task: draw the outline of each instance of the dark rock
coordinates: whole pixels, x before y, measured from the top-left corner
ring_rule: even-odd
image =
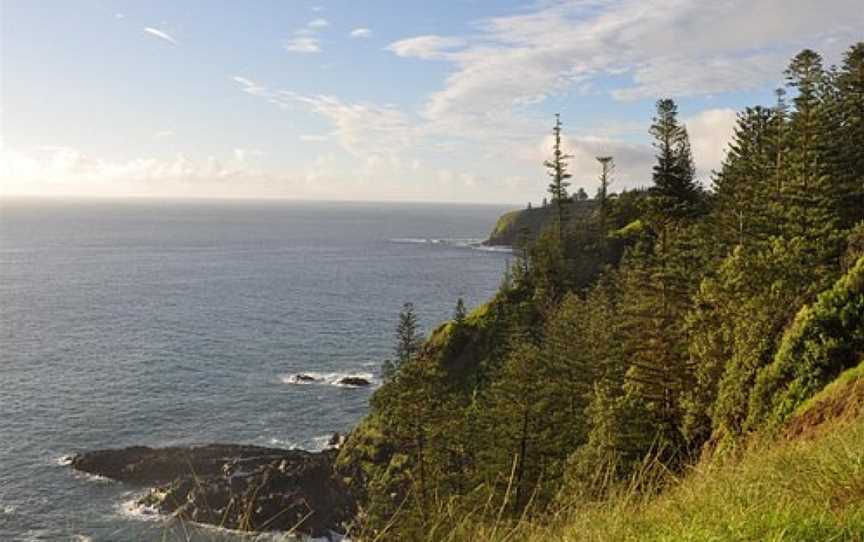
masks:
[[[250,446],[213,444],[205,446],[160,448],[135,447],[113,450],[102,450],[75,455],[70,464],[78,470],[136,484],[157,485],[138,503],[182,519],[246,531],[293,531],[316,537],[327,536],[332,532],[343,533],[356,512],[356,505],[347,488],[333,469],[338,450],[330,449],[317,453]]]
[[[320,381],[320,379],[305,373],[300,373],[294,376],[294,382],[315,382]]]
[[[100,450],[74,455],[70,465],[77,470],[126,482],[144,485],[151,485],[169,482],[179,477],[191,475],[208,476],[220,473],[224,465],[233,460],[258,463],[265,463],[295,452],[279,449],[240,445],[216,444],[202,446],[155,448],[136,446],[120,449]]]
[[[337,381],[338,385],[346,386],[359,387],[365,387],[371,385],[370,381],[364,378],[360,377],[344,377]]]

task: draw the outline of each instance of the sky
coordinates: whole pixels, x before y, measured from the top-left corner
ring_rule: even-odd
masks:
[[[443,0],[439,1],[281,0],[236,1],[230,0],[67,1],[0,0],[0,195],[125,197],[129,196],[517,203],[539,202],[548,182],[541,164],[550,151],[552,118],[560,112],[571,163],[573,189],[597,190],[598,154],[616,157],[614,190],[649,185],[653,153],[648,132],[657,98],[674,97],[689,132],[700,179],[707,184],[721,161],[740,108],[771,103],[789,59],[806,46],[822,53],[826,65],[841,62],[843,50],[864,38],[864,11],[859,0]]]

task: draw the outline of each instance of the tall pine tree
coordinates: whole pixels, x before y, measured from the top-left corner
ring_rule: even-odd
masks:
[[[556,215],[558,235],[560,240],[565,220],[566,207],[568,196],[569,179],[571,175],[568,171],[568,160],[573,157],[565,153],[562,148],[562,126],[560,115],[556,113],[553,129],[553,150],[551,159],[545,161],[544,165],[547,169],[547,174],[551,179],[548,189],[552,202],[556,207]]]

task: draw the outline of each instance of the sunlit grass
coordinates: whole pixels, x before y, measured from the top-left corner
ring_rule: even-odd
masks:
[[[814,541],[864,541],[864,418],[840,424],[814,438],[755,444],[739,461],[701,465],[655,497],[641,495],[624,489],[602,503],[569,505],[550,518],[510,522],[482,520],[481,516],[445,517],[438,520],[441,525],[450,525],[447,535],[439,539],[454,541],[670,541]]]

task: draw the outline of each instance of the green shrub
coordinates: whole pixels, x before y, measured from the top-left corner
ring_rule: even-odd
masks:
[[[803,402],[807,400],[843,371],[857,364],[864,349],[864,258],[859,258],[858,263],[829,290],[820,295],[816,303],[801,310],[784,336],[773,362],[760,371],[750,396],[747,428],[755,431],[765,423],[769,427],[777,427]]]

